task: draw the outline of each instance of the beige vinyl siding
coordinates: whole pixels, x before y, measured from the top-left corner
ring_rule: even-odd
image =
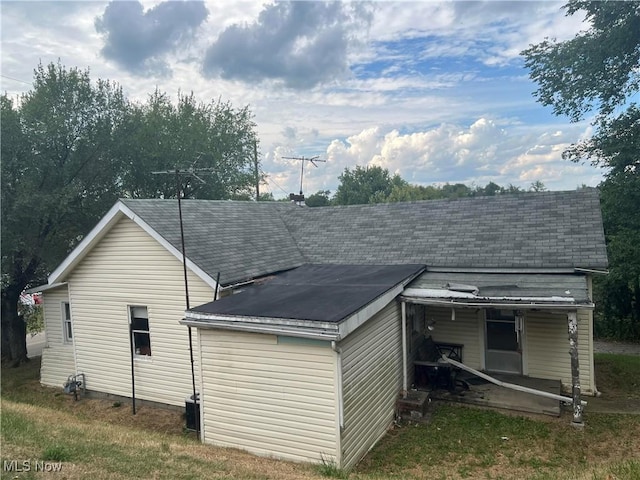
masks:
[[[201,329],[199,334],[202,369],[201,396],[202,400],[204,441],[215,445],[241,448],[255,454],[297,461],[320,462],[322,454],[327,458],[337,458],[337,422],[335,385],[336,357],[329,342],[324,342],[262,334]]]
[[[185,305],[182,263],[130,219],[122,218],[74,269],[68,281],[73,315],[76,350],[77,369],[86,375],[86,389],[131,397],[131,380],[129,326],[129,306],[147,306],[152,356],[148,357],[140,356],[134,361],[136,392],[138,398],[174,405],[184,405],[184,399],[192,392],[191,371],[187,328],[178,323],[184,316]],[[189,272],[189,286],[191,305],[195,306],[212,300],[214,290],[193,273]]]
[[[435,342],[452,343],[463,344],[462,357],[463,363],[473,368],[478,369],[482,368],[483,345],[481,343],[481,321],[476,309],[463,309],[459,308],[455,310],[455,320],[450,319],[452,316],[450,308],[446,308],[427,306],[426,319],[427,323],[431,322],[435,322],[434,329],[430,334]]]
[[[525,315],[525,327],[526,333],[528,374],[533,377],[553,379],[560,379],[565,387],[571,386],[571,368],[569,352],[568,327],[567,315],[527,311]],[[583,393],[593,394],[594,385],[589,354],[592,338],[592,312],[588,310],[578,310],[578,340],[580,371],[580,379]]]
[[[42,352],[40,380],[43,385],[61,387],[68,377],[76,373],[74,357],[73,344],[64,342],[63,325],[63,303],[69,302],[69,296],[67,286],[61,286],[43,293],[43,301],[46,337],[46,345]]]
[[[344,426],[341,437],[341,466],[346,469],[354,466],[383,435],[394,419],[396,400],[402,385],[402,341],[400,304],[394,300],[388,305],[350,335],[340,344],[342,359],[342,381]]]

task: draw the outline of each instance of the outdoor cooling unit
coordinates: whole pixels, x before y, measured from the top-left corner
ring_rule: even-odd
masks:
[[[193,431],[200,430],[196,427],[198,427],[197,422],[199,422],[200,416],[200,410],[199,393],[196,393],[195,400],[193,394],[185,399],[185,406],[186,428]]]

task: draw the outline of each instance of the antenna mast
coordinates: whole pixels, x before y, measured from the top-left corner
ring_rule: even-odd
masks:
[[[300,186],[299,197],[293,194],[289,194],[291,199],[297,202],[304,202],[303,187],[304,166],[305,162],[309,162],[317,168],[318,166],[315,162],[326,162],[326,159],[320,159],[319,156],[309,157],[280,157],[283,159],[301,161],[301,167]]]
[[[178,205],[180,231],[185,292],[186,309],[190,310],[190,302],[188,284],[188,278],[186,262],[186,255],[184,233],[183,221],[181,204],[182,188],[181,176],[192,176],[200,182],[206,184],[204,180],[198,176],[196,172],[203,173],[213,173],[213,168],[207,168],[195,169],[195,164],[200,157],[199,156],[189,168],[181,170],[177,167],[173,170],[157,171],[150,172],[154,175],[167,174],[175,174],[176,182],[176,190]],[[193,349],[192,331],[191,326],[188,326],[188,331],[190,355],[192,379],[193,398],[196,415],[195,414],[196,426],[196,435],[199,436],[200,432],[200,421],[198,413],[199,409],[198,407],[199,401],[195,383],[195,375]]]

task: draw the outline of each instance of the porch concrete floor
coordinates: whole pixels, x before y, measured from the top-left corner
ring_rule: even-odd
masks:
[[[454,393],[447,390],[433,390],[430,396],[434,400],[450,401],[518,411],[555,416],[560,416],[560,401],[532,394],[514,390],[487,382],[473,375],[460,374],[458,378],[470,381],[469,390],[462,390],[459,386]],[[561,384],[559,380],[549,380],[515,375],[499,374],[490,375],[498,380],[552,393],[561,394]]]

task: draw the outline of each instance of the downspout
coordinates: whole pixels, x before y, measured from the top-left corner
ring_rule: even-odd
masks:
[[[218,300],[218,294],[220,278],[220,272],[218,272],[216,279],[216,284],[214,292],[214,296],[213,300],[215,301]]]
[[[407,363],[407,342],[406,319],[406,304],[403,300],[401,303],[401,311],[402,333],[402,351],[403,373],[403,384],[402,391],[403,399],[407,397],[408,386]]]
[[[337,392],[339,400],[338,411],[339,419],[339,423],[341,430],[344,426],[343,411],[343,403],[342,388],[343,384],[342,373],[342,349],[337,346],[337,341],[331,341],[331,346],[332,350],[336,353],[337,357]]]
[[[342,431],[344,427],[344,415],[343,392],[342,361],[342,349],[338,346],[336,341],[331,341],[331,348],[336,354],[336,385],[338,400],[338,429],[337,433],[336,460],[337,465],[342,465]]]

